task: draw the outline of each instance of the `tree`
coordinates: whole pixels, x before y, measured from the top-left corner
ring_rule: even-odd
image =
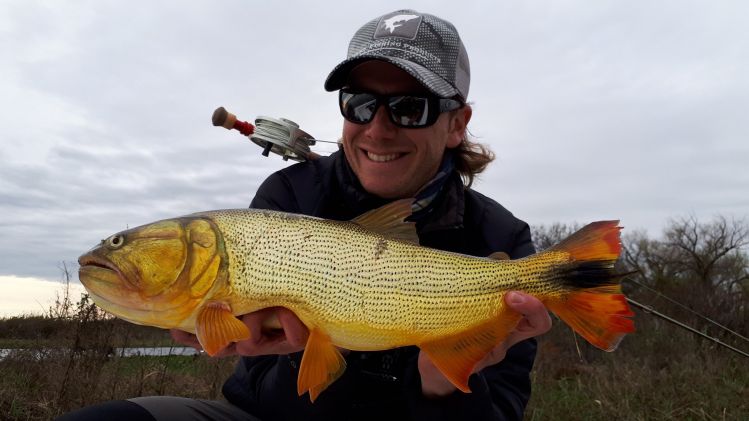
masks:
[[[542,251],[560,242],[576,231],[581,227],[577,223],[569,224],[565,224],[556,222],[548,226],[542,225],[537,226],[532,229],[532,239],[537,252]]]
[[[746,253],[749,242],[749,228],[744,220],[729,220],[721,216],[702,224],[694,216],[670,220],[661,240],[652,240],[641,231],[625,236],[624,243],[623,260],[628,269],[637,271],[635,278],[638,282],[670,296],[695,311],[728,325],[743,326],[747,320],[749,295],[749,258]]]

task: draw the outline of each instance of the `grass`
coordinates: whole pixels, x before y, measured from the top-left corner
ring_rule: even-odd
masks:
[[[20,356],[0,361],[0,414],[8,414],[6,420],[46,420],[73,409],[111,399],[121,399],[135,396],[158,395],[193,396],[215,399],[220,397],[220,387],[233,368],[234,359],[212,359],[201,356],[139,357],[103,357],[94,353],[82,353],[75,355],[64,352],[56,352],[41,359]]]
[[[644,315],[638,315],[638,333],[627,337],[614,353],[604,353],[580,342],[581,353],[577,353],[571,332],[564,326],[556,326],[554,330],[539,340],[539,353],[533,376],[534,391],[526,415],[527,420],[561,419],[566,420],[749,420],[749,362],[747,358],[673,328],[653,330],[658,324]]]
[[[18,349],[0,361],[0,420],[47,420],[74,409],[108,400],[150,395],[192,396],[213,399],[219,398],[221,386],[233,369],[236,359],[214,359],[202,356],[134,357],[119,357],[112,352],[115,347],[174,346],[167,332],[159,329],[134,325],[111,318],[96,308],[87,296],[73,303],[67,294],[62,295],[50,315],[45,317],[35,316],[0,320],[0,339],[4,347]]]

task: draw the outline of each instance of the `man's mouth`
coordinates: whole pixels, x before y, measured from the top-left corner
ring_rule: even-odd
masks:
[[[386,162],[394,160],[400,157],[402,155],[397,153],[391,154],[377,154],[367,151],[366,153],[368,158],[373,161],[376,162]]]

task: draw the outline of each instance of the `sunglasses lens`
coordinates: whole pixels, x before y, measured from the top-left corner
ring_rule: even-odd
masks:
[[[356,123],[368,123],[373,117],[377,107],[377,98],[373,95],[365,93],[352,93],[341,91],[340,98],[340,108],[343,115],[347,120]]]
[[[380,96],[370,93],[356,93],[341,89],[339,99],[339,104],[341,112],[345,119],[351,122],[359,124],[365,124],[371,122],[380,104],[386,104],[390,119],[397,126],[409,128],[415,128],[426,127],[433,124],[439,114],[439,109],[436,98],[406,95],[392,96]]]
[[[429,113],[429,102],[427,98],[410,96],[398,96],[389,98],[388,107],[393,121],[397,124],[404,127],[421,127],[427,125]]]

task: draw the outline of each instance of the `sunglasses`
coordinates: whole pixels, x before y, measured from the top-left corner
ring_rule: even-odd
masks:
[[[348,121],[357,124],[366,124],[372,121],[380,105],[386,105],[390,121],[396,126],[406,128],[422,128],[434,125],[440,113],[460,109],[463,105],[460,100],[440,98],[435,96],[403,95],[381,95],[365,92],[357,92],[344,87],[339,92],[339,105],[342,116]]]

